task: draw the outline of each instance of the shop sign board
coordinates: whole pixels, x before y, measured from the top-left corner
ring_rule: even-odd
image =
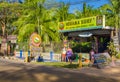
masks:
[[[101,68],[99,69],[103,68],[108,65],[108,59],[110,59],[110,54],[109,56],[108,52],[104,52],[106,53],[100,53],[94,54],[94,58],[95,62],[94,60],[94,65],[98,66],[97,67],[97,68]]]
[[[30,37],[30,48],[31,56],[36,57],[34,56],[39,56],[40,54],[40,50],[41,38],[37,33],[33,33]]]
[[[11,40],[11,43],[16,43],[16,40]]]
[[[40,47],[30,46],[30,50],[32,58],[33,57],[41,55],[40,54]]]
[[[37,33],[33,33],[30,38],[30,45],[32,45],[38,47],[39,46],[41,42],[41,38]]]
[[[96,63],[101,63],[101,64],[108,61],[106,60],[111,57],[109,55],[108,53],[97,53],[99,54],[94,54],[94,56]]]
[[[58,25],[60,30],[69,30],[81,28],[89,28],[95,26],[103,26],[104,22],[103,24],[103,16],[95,16],[91,17],[85,18],[73,20],[71,21],[67,21],[59,22],[59,24]]]
[[[15,40],[17,40],[17,35],[8,35],[7,38],[8,41]]]

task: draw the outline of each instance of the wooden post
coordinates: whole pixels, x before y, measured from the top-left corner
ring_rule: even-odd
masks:
[[[98,52],[98,37],[96,36],[94,36],[95,44],[95,50],[97,54]]]
[[[25,62],[28,62],[28,52],[25,52],[26,58],[25,57]]]
[[[82,54],[80,52],[78,62],[80,68],[82,68]]]

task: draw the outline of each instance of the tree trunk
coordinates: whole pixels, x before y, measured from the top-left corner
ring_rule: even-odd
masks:
[[[4,22],[0,22],[2,23],[2,31],[4,33],[2,33],[4,37],[5,33],[5,23]]]
[[[46,50],[45,45],[45,43],[43,43],[43,49],[42,47],[43,50],[41,51],[46,52],[45,48]]]

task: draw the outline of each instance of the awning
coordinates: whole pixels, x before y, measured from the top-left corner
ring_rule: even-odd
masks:
[[[62,33],[67,32],[71,32],[80,31],[93,30],[98,29],[102,29],[104,27],[100,26],[94,26],[90,27],[82,27],[73,29],[67,30],[61,30],[58,32],[64,32]]]
[[[86,30],[86,31],[76,31],[76,32],[70,32],[68,34],[69,37],[78,36],[81,34],[81,37],[83,35],[83,36],[90,36],[92,34],[92,35],[110,35],[111,34],[111,30],[108,30],[108,29],[97,29],[96,30],[94,29],[94,30]],[[84,33],[88,33],[88,34],[84,34]],[[90,33],[92,33],[90,34]]]

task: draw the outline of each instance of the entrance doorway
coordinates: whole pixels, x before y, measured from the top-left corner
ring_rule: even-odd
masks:
[[[110,41],[110,36],[98,36],[98,53],[102,53],[103,52],[106,50],[107,50],[107,46]]]

